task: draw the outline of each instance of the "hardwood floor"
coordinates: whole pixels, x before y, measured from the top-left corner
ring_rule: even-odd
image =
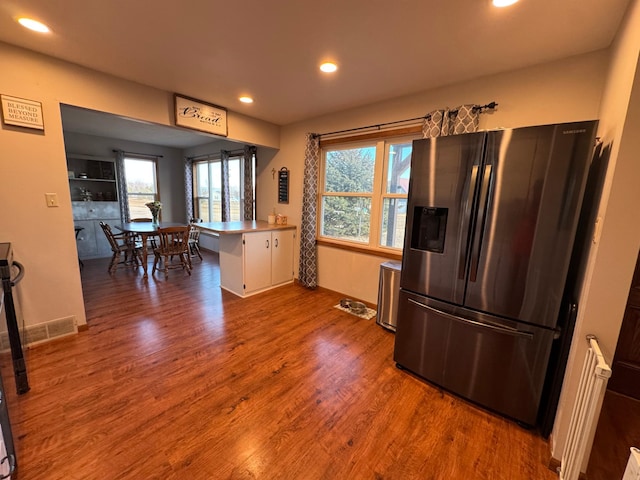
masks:
[[[178,270],[144,281],[139,273],[120,268],[113,277],[107,274],[107,261],[86,261],[82,275],[89,329],[80,334],[29,349],[26,353],[31,391],[17,398],[8,353],[0,357],[19,463],[17,480],[188,479],[528,479],[557,479],[556,474],[548,469],[548,444],[538,435],[453,397],[397,369],[392,359],[394,335],[375,324],[334,308],[342,295],[321,289],[313,291],[292,284],[244,300],[220,289],[217,256],[205,252],[203,264],[196,260],[191,278]]]
[[[622,478],[630,455],[630,446],[640,446],[640,401],[607,389],[605,395],[587,471],[588,480],[609,480]]]

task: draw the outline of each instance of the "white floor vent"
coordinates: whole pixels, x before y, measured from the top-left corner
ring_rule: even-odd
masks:
[[[74,315],[44,323],[34,325],[30,325],[20,329],[20,334],[23,346],[36,344],[48,341],[60,337],[68,335],[76,334],[78,331]],[[10,350],[10,346],[7,332],[0,333],[0,351],[4,352]]]

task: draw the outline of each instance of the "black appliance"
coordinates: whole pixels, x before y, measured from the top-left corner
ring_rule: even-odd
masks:
[[[398,365],[446,389],[492,410],[529,425],[535,426],[552,349],[562,333],[558,320],[563,307],[563,295],[590,162],[593,154],[597,121],[590,121],[483,132],[414,141],[394,357]]]
[[[1,375],[0,376],[0,479],[10,479],[17,467],[17,463],[16,458],[12,432],[7,408],[4,388]]]
[[[13,293],[13,289],[22,279],[24,275],[24,269],[23,265],[13,259],[13,254],[11,243],[0,243],[0,278],[2,282],[6,323],[11,351],[17,393],[22,394],[28,392],[30,388],[28,380],[26,366],[23,353]],[[17,274],[13,276],[14,269],[17,270]]]

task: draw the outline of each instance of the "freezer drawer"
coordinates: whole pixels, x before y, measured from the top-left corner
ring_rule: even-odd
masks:
[[[395,343],[394,360],[401,366],[450,391],[490,409],[529,425],[535,425],[552,344],[555,331],[501,319],[447,304],[401,290]]]

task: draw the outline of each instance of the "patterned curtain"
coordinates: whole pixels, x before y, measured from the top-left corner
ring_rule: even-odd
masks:
[[[479,118],[481,110],[478,106],[471,104],[466,104],[458,107],[454,110],[450,112],[450,127],[449,134],[453,135],[476,132],[478,128]]]
[[[255,146],[251,146],[245,145],[244,150],[243,166],[244,176],[244,214],[243,219],[247,221],[251,221],[255,219],[254,197],[255,195],[253,181],[253,160],[256,154],[257,150]]]
[[[431,138],[456,134],[471,133],[477,131],[479,116],[481,109],[473,104],[466,104],[451,110],[447,108],[442,110],[436,110],[427,114],[423,122],[423,129],[422,127],[423,138]]]
[[[222,174],[221,183],[221,196],[222,210],[221,214],[223,222],[231,220],[230,207],[230,196],[229,173],[229,151],[221,150],[221,176]]]
[[[127,186],[126,182],[124,162],[125,156],[125,152],[121,150],[116,150],[116,164],[117,186],[118,192],[120,213],[122,222],[128,222],[130,219],[130,214],[129,210]]]
[[[319,136],[312,134],[307,134],[307,139],[305,151],[305,160],[302,213],[300,235],[300,247],[299,280],[302,285],[314,289],[317,285],[317,256],[316,237],[317,215],[318,171],[319,171],[320,153]]]
[[[189,157],[184,157],[184,180],[185,194],[186,216],[187,221],[191,221],[194,216],[193,203],[193,159]]]
[[[443,110],[435,110],[427,114],[423,122],[422,132],[423,134],[423,138],[431,138],[448,135],[449,116],[449,112],[448,108]]]

